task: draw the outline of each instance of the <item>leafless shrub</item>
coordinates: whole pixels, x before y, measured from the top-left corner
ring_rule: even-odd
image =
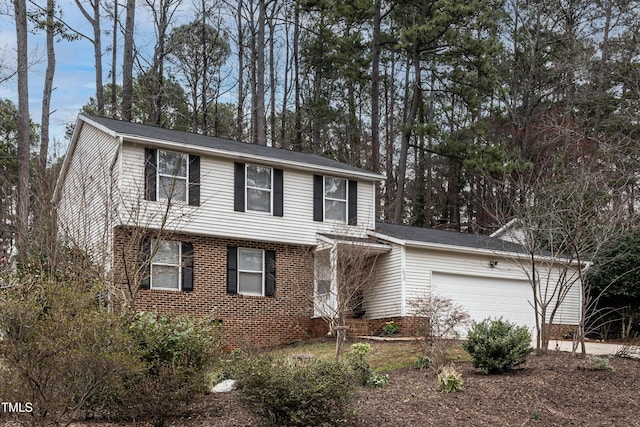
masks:
[[[447,298],[429,294],[411,301],[409,305],[413,311],[414,321],[417,326],[416,333],[424,339],[424,354],[430,359],[432,368],[437,369],[446,364],[455,338],[459,337],[462,329],[470,324],[471,320],[470,315],[458,304]]]

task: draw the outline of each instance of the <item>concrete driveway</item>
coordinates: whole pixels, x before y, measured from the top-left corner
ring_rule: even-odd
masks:
[[[600,355],[617,355],[623,348],[629,357],[640,358],[640,347],[636,346],[631,346],[624,348],[625,346],[618,344],[598,342],[596,341],[587,341],[585,344],[587,354]],[[555,340],[551,340],[549,344],[549,349],[551,350],[556,349],[561,351],[572,352],[572,341]],[[581,352],[581,347],[578,345],[577,353]],[[535,348],[536,344],[534,340],[531,345]]]

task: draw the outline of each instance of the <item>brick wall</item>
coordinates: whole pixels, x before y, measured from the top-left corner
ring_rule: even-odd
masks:
[[[230,239],[187,235],[176,233],[165,235],[162,239],[193,242],[194,252],[194,290],[189,292],[147,289],[139,289],[138,279],[140,267],[139,256],[139,242],[142,233],[132,229],[116,228],[114,232],[114,282],[121,291],[122,301],[137,310],[165,314],[188,314],[196,316],[210,315],[222,321],[225,334],[225,342],[228,347],[252,348],[269,346],[297,341],[317,336],[318,329],[311,319],[313,309],[310,297],[313,291],[313,262],[311,250],[307,247],[292,245],[254,242]],[[233,246],[276,251],[276,297],[258,297],[227,293],[226,272],[227,246]]]

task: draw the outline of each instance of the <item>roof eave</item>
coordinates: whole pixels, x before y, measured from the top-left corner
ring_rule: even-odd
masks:
[[[180,149],[196,153],[205,154],[211,154],[220,157],[243,160],[263,162],[279,166],[286,166],[295,169],[326,173],[328,172],[337,175],[351,177],[357,177],[363,180],[376,182],[384,180],[385,176],[381,174],[364,171],[357,171],[328,166],[317,165],[312,163],[279,159],[275,157],[263,156],[244,153],[195,145],[163,139],[151,138],[133,134],[118,132],[98,123],[83,115],[79,115],[78,121],[82,120],[103,131],[114,137],[120,137],[127,141],[136,143],[149,144],[159,147],[167,148]]]
[[[408,247],[412,247],[424,249],[429,249],[457,253],[471,253],[479,255],[488,255],[505,257],[514,259],[531,259],[531,254],[522,252],[506,251],[496,250],[466,246],[451,245],[429,242],[402,239],[378,232],[372,231],[369,234],[378,238]],[[564,260],[560,258],[538,255],[533,255],[536,261],[550,261],[559,262]],[[576,260],[568,260],[570,265],[577,265]]]
[[[357,177],[363,180],[372,181],[381,181],[386,178],[382,175],[369,172],[347,170],[334,167],[317,165],[308,163],[279,159],[272,157],[262,156],[243,153],[212,148],[158,139],[154,139],[135,135],[117,133],[117,135],[122,137],[127,141],[136,143],[151,144],[158,147],[188,150],[190,152],[202,154],[212,154],[219,157],[241,160],[245,160],[263,162],[279,166],[287,166],[295,169],[319,172],[330,172],[338,175],[352,177]]]

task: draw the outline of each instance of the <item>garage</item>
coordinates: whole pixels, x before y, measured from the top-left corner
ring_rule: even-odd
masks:
[[[530,303],[533,299],[532,292],[529,282],[520,280],[471,276],[433,272],[431,281],[432,287],[432,294],[449,298],[461,305],[470,315],[473,321],[479,322],[489,317],[495,318],[499,317],[522,326],[526,326],[532,331],[535,327],[535,320],[534,309]]]

